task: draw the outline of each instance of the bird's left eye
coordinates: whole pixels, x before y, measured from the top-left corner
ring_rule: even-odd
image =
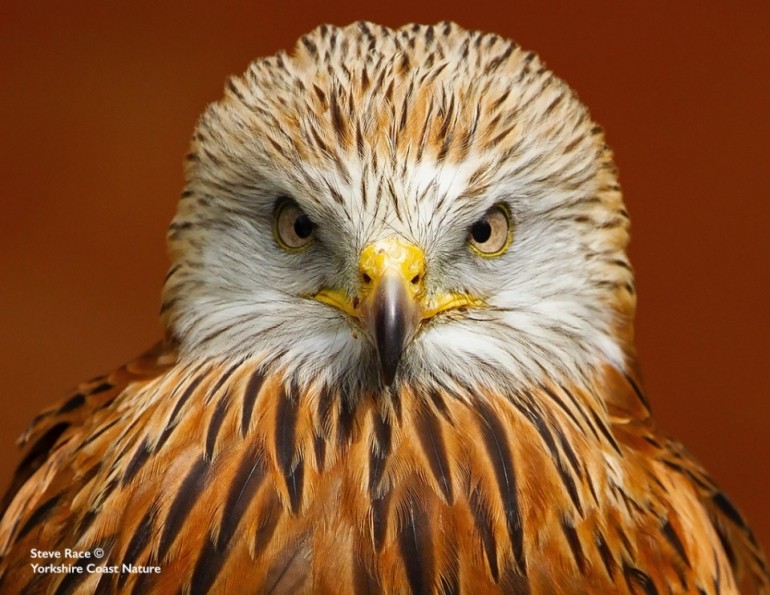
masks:
[[[484,257],[493,257],[501,255],[508,249],[513,237],[513,228],[510,213],[507,207],[501,203],[490,208],[480,219],[473,223],[469,229],[467,240],[469,247],[477,254]]]
[[[297,204],[290,200],[281,201],[276,210],[274,222],[274,233],[276,240],[283,249],[292,252],[299,251],[307,247],[315,237],[315,225],[308,216]]]

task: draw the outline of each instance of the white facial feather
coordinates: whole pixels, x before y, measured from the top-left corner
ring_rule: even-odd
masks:
[[[546,377],[568,381],[606,363],[624,367],[634,305],[633,280],[625,253],[628,226],[610,154],[587,112],[565,85],[542,67],[537,58],[498,38],[488,45],[470,43],[481,35],[451,26],[431,50],[425,46],[424,30],[393,30],[373,51],[364,50],[358,25],[334,31],[348,39],[347,55],[328,47],[328,31],[310,34],[315,53],[300,43],[293,58],[283,54],[254,63],[243,78],[231,81],[226,99],[208,109],[199,125],[188,171],[188,185],[168,238],[173,265],[164,293],[164,321],[186,357],[258,355],[269,366],[285,370],[305,384],[315,381],[378,386],[375,350],[359,325],[347,315],[308,297],[324,287],[340,287],[353,296],[358,290],[358,257],[366,244],[396,234],[418,245],[426,253],[426,291],[467,291],[482,298],[487,305],[427,322],[406,350],[397,379],[491,385],[506,389]],[[507,204],[515,224],[514,240],[507,253],[491,259],[478,256],[465,244],[469,226],[497,202]],[[317,225],[317,238],[308,250],[292,255],[276,244],[272,229],[276,200],[291,196]],[[399,70],[393,64],[403,58],[409,35],[418,40],[406,66]]]

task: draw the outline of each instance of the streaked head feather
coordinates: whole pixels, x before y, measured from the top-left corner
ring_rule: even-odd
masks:
[[[173,267],[164,291],[164,322],[184,354],[262,354],[267,365],[293,370],[305,384],[312,379],[368,385],[377,382],[373,348],[343,314],[303,297],[331,284],[355,294],[358,253],[367,243],[395,233],[420,246],[427,256],[427,290],[467,290],[483,297],[489,306],[437,320],[422,330],[405,354],[401,378],[461,377],[463,382],[515,386],[544,376],[574,378],[607,361],[622,369],[632,349],[633,279],[627,259],[628,224],[611,155],[602,135],[572,91],[543,66],[537,56],[498,36],[466,31],[449,22],[430,27],[409,25],[396,30],[359,22],[344,28],[323,26],[301,39],[291,55],[283,53],[253,62],[244,75],[229,81],[224,99],[209,107],[199,122],[188,161],[186,189],[168,237]],[[479,259],[464,245],[469,225],[497,202],[508,204],[517,228],[511,250],[497,259]],[[283,252],[271,232],[274,203],[281,196],[291,196],[318,225],[318,238],[311,249],[297,255]]]

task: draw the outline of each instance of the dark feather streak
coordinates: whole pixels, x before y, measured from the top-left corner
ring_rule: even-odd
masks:
[[[489,565],[491,574],[496,583],[499,579],[499,569],[497,561],[497,551],[493,528],[491,524],[492,514],[488,507],[483,501],[478,487],[470,493],[470,507],[474,517],[474,521],[481,538]]]
[[[428,461],[431,471],[436,479],[444,495],[446,502],[451,504],[453,500],[452,486],[450,480],[449,461],[440,425],[434,413],[426,408],[424,408],[416,427],[418,437]]]
[[[78,393],[69,399],[59,408],[58,413],[65,413],[71,411],[80,407],[85,403],[85,399],[84,394]]]
[[[408,506],[406,518],[399,537],[399,549],[409,585],[414,594],[430,593],[433,589],[434,580],[434,560],[433,539],[427,513],[413,501]]]
[[[628,563],[623,563],[623,572],[626,584],[632,593],[636,593],[638,592],[637,588],[641,588],[643,593],[646,595],[657,595],[658,591],[657,587],[648,574],[639,569],[629,565]]]
[[[206,458],[210,461],[213,457],[213,453],[217,437],[227,411],[230,400],[229,395],[224,395],[217,403],[209,423],[206,435]]]
[[[91,574],[86,571],[87,566],[94,563],[93,559],[85,558],[80,558],[72,564],[73,570],[67,573],[59,584],[57,588],[53,593],[56,595],[65,595],[73,594],[78,592],[77,587]],[[74,570],[75,567],[80,570]]]
[[[386,460],[389,454],[391,446],[391,426],[381,416],[377,415],[374,418],[374,435],[377,442],[373,441],[370,448],[369,467],[369,493],[372,498],[378,498],[378,488],[384,468]]]
[[[42,466],[48,458],[49,453],[54,446],[61,435],[70,425],[69,423],[61,422],[48,429],[34,444],[29,450],[16,470],[12,483],[5,493],[0,504],[0,518],[4,513],[16,495],[21,486],[24,485],[34,472]]]
[[[255,371],[250,378],[243,394],[243,402],[241,424],[241,433],[244,438],[247,434],[253,410],[255,403],[265,378],[260,374]]]
[[[218,550],[224,550],[228,545],[241,519],[252,501],[264,479],[265,473],[261,457],[252,447],[245,453],[231,484],[226,497],[222,519],[216,544]]]
[[[182,394],[178,399],[174,408],[168,419],[168,423],[166,427],[154,447],[154,452],[159,452],[177,426],[179,413],[191,396],[195,391],[202,381],[205,375],[203,372],[200,372],[188,385]]]
[[[526,417],[539,433],[549,451],[553,463],[566,490],[576,509],[581,516],[583,515],[583,510],[577,490],[575,481],[569,470],[565,466],[554,439],[545,420],[540,413],[532,407],[526,406],[515,400],[512,402],[522,414]]]
[[[155,511],[153,507],[150,507],[140,521],[131,537],[122,560],[121,564],[134,564],[148,543],[152,535],[153,529],[153,518]],[[124,585],[126,580],[131,576],[129,573],[121,573],[118,579],[117,585],[120,586]]]
[[[293,512],[297,514],[301,501],[304,476],[304,464],[302,460],[295,462],[295,438],[298,404],[293,396],[282,391],[277,400],[275,424],[275,450],[278,464],[284,476]]]
[[[742,529],[747,530],[748,528],[742,516],[726,496],[721,492],[715,492],[711,497],[712,500],[719,509],[722,512],[728,517],[730,521]]]
[[[37,507],[33,513],[29,517],[18,534],[17,541],[22,539],[26,535],[35,527],[46,519],[60,501],[63,494],[59,493],[45,501],[44,503]]]
[[[662,533],[672,547],[682,559],[689,568],[690,566],[690,562],[683,544],[679,536],[669,520],[666,520],[662,527]]]
[[[168,513],[163,524],[163,529],[158,548],[158,560],[163,561],[170,547],[175,540],[188,517],[190,512],[206,486],[209,467],[208,463],[202,456],[193,465],[179,487],[175,496],[169,508]]]
[[[255,559],[259,556],[270,542],[281,517],[281,512],[282,508],[274,491],[267,503],[259,509],[260,518],[254,538],[254,545]]]
[[[109,382],[102,382],[94,388],[86,392],[90,395],[98,394],[104,392],[108,391],[115,386]]]
[[[136,449],[131,459],[127,465],[121,479],[121,485],[124,487],[129,484],[148,460],[150,453],[150,447],[146,438],[145,438]]]
[[[379,553],[384,545],[387,528],[387,523],[391,492],[386,492],[382,497],[372,498],[371,502],[372,536],[375,548]]]
[[[526,574],[526,564],[523,544],[524,536],[521,514],[518,504],[518,496],[512,458],[507,442],[507,433],[501,422],[490,408],[485,403],[478,407],[483,422],[481,426],[486,450],[494,469],[499,492],[506,518],[506,524],[518,568],[521,574]]]
[[[218,548],[214,543],[212,535],[205,539],[202,549],[199,554],[190,582],[190,595],[205,595],[209,593],[227,558],[226,553]]]
[[[338,101],[337,98],[337,93],[333,91],[330,95],[330,110],[331,120],[335,131],[340,142],[344,145],[347,143],[348,131],[347,126]]]
[[[581,574],[585,574],[586,565],[586,561],[579,537],[575,528],[567,519],[562,519],[561,526],[563,532],[577,566]]]
[[[604,537],[601,532],[597,532],[595,536],[595,541],[601,558],[608,575],[612,579],[614,579],[614,574],[617,567],[614,557]]]
[[[337,427],[337,439],[339,444],[343,444],[347,443],[351,436],[355,420],[355,406],[350,397],[343,394],[340,398],[340,410]]]

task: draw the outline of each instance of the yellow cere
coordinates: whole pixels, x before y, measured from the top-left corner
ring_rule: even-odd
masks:
[[[355,318],[360,318],[362,306],[384,276],[395,275],[402,281],[407,293],[419,309],[420,319],[425,320],[431,318],[441,312],[468,306],[479,307],[485,305],[482,299],[463,293],[447,292],[427,297],[424,290],[425,260],[423,251],[417,246],[398,237],[389,237],[366,246],[362,252],[359,261],[359,271],[361,282],[360,295],[352,300],[343,290],[335,288],[324,288],[313,296],[316,300],[336,308]]]
[[[404,281],[410,296],[416,298],[422,291],[425,266],[423,253],[420,248],[397,237],[390,237],[370,244],[362,251],[359,263],[359,270],[362,276],[364,290],[369,291],[373,289],[384,275],[388,273],[395,273]]]

